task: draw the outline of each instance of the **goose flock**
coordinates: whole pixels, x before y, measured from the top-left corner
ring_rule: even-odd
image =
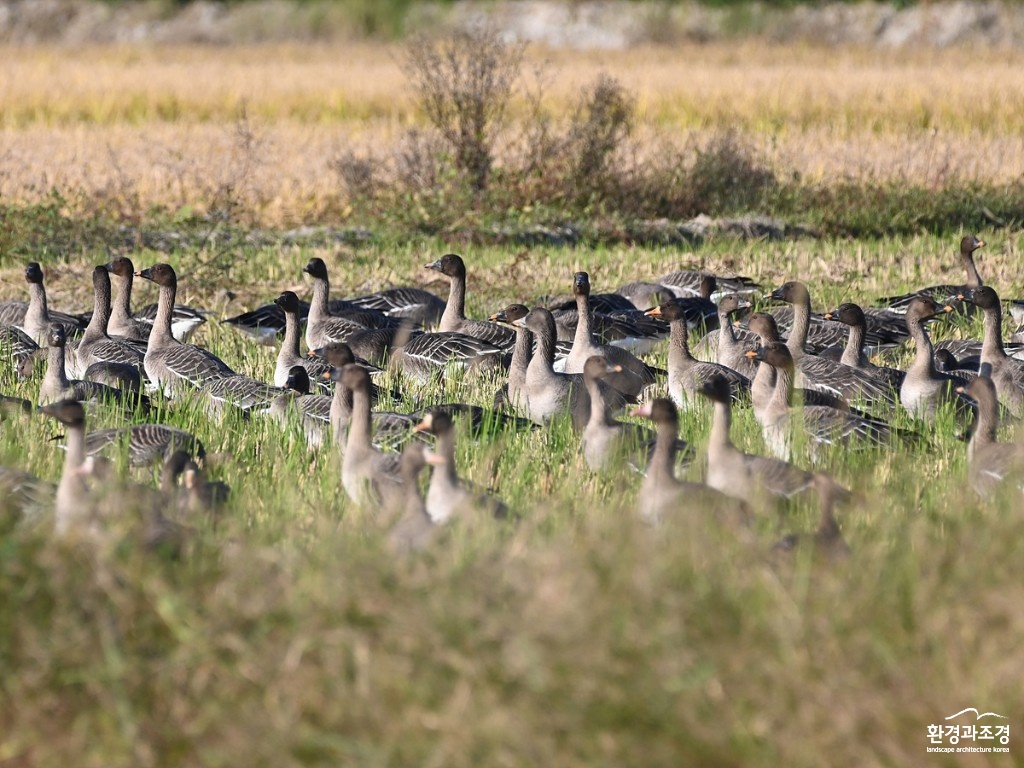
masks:
[[[808,286],[795,279],[767,289],[748,278],[683,271],[625,285],[615,292],[593,293],[588,272],[572,275],[573,300],[552,306],[528,306],[520,296],[485,320],[466,317],[467,263],[452,253],[424,265],[450,283],[446,302],[418,286],[403,286],[343,300],[331,298],[327,264],[313,257],[303,269],[312,286],[309,303],[287,289],[267,304],[222,322],[261,344],[280,344],[272,382],[251,378],[190,338],[210,313],[176,304],[178,279],[175,268],[163,262],[138,271],[125,256],[92,270],[94,305],[89,314],[59,313],[48,306],[42,267],[33,261],[25,269],[28,299],[0,301],[0,351],[12,377],[38,381],[37,412],[61,424],[66,439],[63,472],[55,487],[17,467],[0,467],[0,488],[20,512],[52,509],[54,535],[98,535],[124,507],[112,499],[133,498],[145,545],[180,547],[196,514],[213,514],[224,504],[228,489],[203,477],[204,446],[196,435],[147,418],[198,401],[212,420],[229,409],[287,427],[298,424],[310,450],[334,452],[339,485],[352,502],[380,512],[396,551],[422,549],[448,521],[470,514],[501,518],[516,516],[499,497],[460,478],[456,465],[456,434],[482,440],[504,431],[546,430],[560,420],[571,424],[587,467],[598,473],[645,471],[637,500],[638,516],[652,525],[702,510],[744,533],[765,498],[775,507],[805,493],[818,497],[822,522],[814,535],[786,537],[775,546],[783,552],[806,542],[831,559],[848,554],[834,510],[851,495],[832,475],[793,463],[804,445],[815,463],[824,446],[881,451],[900,443],[927,443],[942,409],[962,420],[967,438],[968,483],[981,496],[1024,485],[1024,442],[999,442],[999,427],[1024,415],[1024,326],[1004,341],[1001,297],[983,281],[974,256],[985,243],[968,234],[958,249],[966,279],[962,285],[933,285],[865,307],[849,302],[815,315]],[[493,404],[436,402],[409,412],[376,410],[381,397],[401,403],[405,383],[444,382],[455,370],[495,383]],[[702,483],[679,480],[678,471],[695,458],[688,436],[680,436],[680,410],[708,414],[711,421]],[[132,466],[164,465],[158,489],[114,479],[103,453],[124,444]],[[746,452],[733,442],[731,423],[737,409],[752,408],[769,455]],[[930,324],[981,313],[983,338],[931,343]],[[2,420],[13,430],[33,413],[33,403],[3,396]],[[130,301],[134,277],[157,285],[158,303],[133,313]],[[97,409],[113,409],[128,421],[119,428],[89,431],[86,422]],[[883,363],[889,352],[911,343],[915,352],[906,371]],[[651,356],[667,348],[667,369],[652,365]],[[425,494],[418,479],[427,466],[432,472]]]

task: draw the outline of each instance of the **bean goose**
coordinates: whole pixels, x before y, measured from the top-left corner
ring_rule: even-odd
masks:
[[[894,368],[876,366],[869,360],[864,350],[864,343],[867,326],[865,312],[855,303],[844,303],[836,309],[823,315],[826,319],[835,320],[849,327],[847,343],[840,360],[842,364],[861,370],[886,381],[894,390],[898,392],[906,373]]]
[[[526,326],[517,322],[529,315],[529,309],[523,304],[511,304],[490,317],[492,321],[508,323],[515,329],[516,339],[509,368],[506,392],[508,401],[515,410],[526,411],[526,377],[533,351],[534,338],[532,333]]]
[[[372,329],[398,329],[402,324],[401,320],[389,317],[378,311],[356,307],[348,302],[336,303],[329,300],[330,286],[326,265],[322,259],[314,256],[303,269],[313,280],[313,293],[307,317],[305,337],[307,345],[310,349],[318,348],[332,342],[347,342],[356,334]]]
[[[285,385],[287,392],[277,396],[270,403],[268,411],[282,426],[287,426],[290,413],[294,413],[298,415],[308,446],[314,449],[319,448],[324,442],[325,430],[331,422],[332,397],[310,393],[310,381],[306,368],[300,365],[291,367]]]
[[[981,365],[988,365],[991,369],[990,377],[996,389],[999,401],[1014,417],[1021,417],[1024,412],[1024,362],[1009,357],[1005,351],[1002,338],[1002,308],[998,295],[991,287],[983,286],[976,288],[970,288],[958,295],[958,298],[978,307],[982,310],[984,317],[984,333],[981,354]]]
[[[797,384],[807,389],[816,389],[840,396],[849,402],[858,399],[891,407],[895,406],[896,396],[887,384],[857,369],[820,357],[807,354],[805,350],[811,310],[810,295],[805,286],[797,281],[790,281],[772,292],[771,298],[791,304],[793,308],[793,323],[787,343],[796,366]]]
[[[44,274],[38,262],[31,262],[26,266],[25,277],[29,291],[29,302],[11,301],[0,304],[0,325],[17,327],[38,344],[45,342],[51,321],[64,325],[68,336],[78,336],[85,327],[80,317],[49,309],[44,282]]]
[[[344,383],[342,375],[343,368],[350,363],[344,362],[344,357],[340,354],[335,357],[335,367],[330,371],[323,374],[323,380],[334,382],[334,390],[330,399],[329,419],[335,443],[338,447],[339,453],[343,458],[347,442],[347,434],[353,408],[353,394]],[[378,448],[397,448],[408,440],[411,429],[419,420],[410,415],[387,411],[371,411],[372,428],[371,432],[373,445]],[[371,381],[370,391],[371,405],[375,401],[374,386]]]
[[[941,306],[931,299],[917,295],[908,304],[905,315],[908,330],[916,346],[915,355],[900,389],[900,402],[907,411],[929,421],[933,420],[940,405],[946,402],[956,403],[958,412],[964,414],[966,405],[956,392],[957,387],[966,385],[966,380],[947,373],[939,373],[935,367],[931,342],[924,326],[925,320],[953,311],[950,305]]]
[[[426,496],[426,510],[434,524],[445,524],[457,515],[472,513],[478,511],[487,513],[496,518],[508,517],[508,508],[502,501],[491,495],[470,490],[458,476],[455,464],[455,438],[454,423],[450,416],[443,412],[429,411],[414,429],[434,435],[436,439],[436,451],[434,455],[426,454],[427,461],[432,464],[433,468]]]
[[[205,349],[180,342],[173,337],[172,326],[173,311],[177,288],[177,280],[174,268],[167,264],[159,263],[136,274],[159,285],[158,310],[150,336],[144,359],[145,371],[152,385],[171,395],[185,385],[200,387],[206,382],[236,374],[221,359]]]
[[[267,407],[277,397],[284,394],[284,390],[244,375],[234,373],[206,381],[203,385],[200,394],[207,404],[207,410],[212,415],[221,415],[231,408],[237,408],[246,414],[250,411]]]
[[[647,311],[652,315],[661,317],[670,322],[670,340],[668,360],[668,388],[671,399],[680,409],[689,409],[700,392],[705,381],[714,376],[722,376],[728,383],[734,399],[749,394],[750,381],[740,373],[715,363],[709,363],[696,360],[689,351],[688,338],[689,331],[684,308],[679,303],[677,298]]]
[[[450,280],[450,289],[448,299],[438,327],[438,331],[460,333],[486,341],[506,352],[512,349],[515,342],[515,332],[509,328],[493,322],[473,320],[468,319],[465,314],[466,278],[466,269],[464,261],[459,255],[450,253],[426,265],[425,268],[439,272]]]
[[[752,380],[758,367],[744,354],[753,347],[755,335],[747,330],[741,328],[741,336],[731,320],[733,314],[751,308],[751,303],[735,294],[728,294],[721,298],[717,306],[718,328],[707,333],[693,349],[693,356],[702,361],[715,362],[740,373]]]
[[[963,311],[963,303],[956,297],[966,289],[979,287],[984,284],[974,261],[974,253],[986,244],[974,235],[966,235],[961,240],[959,248],[959,257],[966,276],[966,282],[961,285],[946,284],[929,286],[907,294],[879,299],[879,303],[894,312],[905,314],[914,298],[927,298],[938,303],[951,306],[952,311]]]
[[[618,365],[623,370],[605,377],[607,385],[629,397],[639,397],[645,388],[655,383],[656,379],[653,371],[644,363],[626,350],[619,347],[596,344],[591,333],[590,288],[589,275],[585,272],[577,272],[574,277],[574,290],[579,318],[571,350],[565,361],[564,372],[570,374],[582,374],[586,360],[596,355],[602,355],[613,365]]]
[[[999,443],[996,434],[999,420],[997,391],[992,380],[984,376],[980,376],[958,391],[976,403],[976,412],[967,449],[968,467],[968,477],[971,487],[981,496],[989,496],[1004,484],[1015,484],[1024,490],[1024,443]]]
[[[400,469],[404,493],[396,500],[393,512],[400,517],[388,534],[388,543],[393,552],[403,555],[422,550],[428,546],[436,534],[437,527],[428,512],[419,485],[419,475],[427,464],[424,445],[418,443],[409,443],[401,454]]]
[[[702,282],[708,273],[695,271],[681,270],[661,276],[656,282],[673,290],[677,297],[689,295],[699,295]],[[714,275],[717,288],[724,293],[734,293],[750,297],[760,286],[758,283],[747,277]]]
[[[398,370],[414,380],[427,381],[442,374],[449,364],[471,371],[483,373],[500,369],[504,366],[504,356],[502,350],[481,339],[459,333],[431,332],[413,336],[390,353],[389,368]]]
[[[37,343],[18,327],[11,325],[0,325],[0,353],[6,358],[10,359],[12,364],[18,373],[19,377],[27,378],[31,375],[34,368],[34,356],[40,349]]]
[[[89,432],[85,439],[85,454],[89,456],[99,455],[119,446],[126,445],[129,464],[134,467],[146,466],[163,461],[175,451],[180,449],[200,458],[205,456],[204,446],[196,436],[182,429],[158,424],[140,424],[124,427],[107,429]]]
[[[361,505],[383,504],[392,507],[403,493],[398,454],[382,452],[372,444],[372,429],[369,374],[362,368],[352,363],[340,369],[337,374],[342,382],[352,393],[352,409],[342,461],[342,483],[350,499]]]
[[[745,525],[749,519],[749,511],[743,501],[731,498],[707,485],[680,481],[675,476],[676,456],[679,444],[677,411],[672,401],[662,398],[657,398],[633,411],[633,415],[649,418],[655,423],[656,439],[654,450],[651,455],[637,501],[640,516],[645,522],[655,525],[690,513],[696,508],[702,511],[710,511],[727,518],[727,522]]]
[[[86,455],[85,412],[80,402],[68,400],[45,404],[41,409],[42,413],[55,419],[64,426],[66,438],[66,450],[61,478],[58,484],[55,501],[55,532],[59,537],[75,533],[94,534],[94,515],[96,511],[90,501],[88,487],[81,471]]]
[[[133,262],[128,257],[118,257],[105,266],[119,289],[112,305],[112,311],[108,327],[108,334],[147,342],[150,331],[158,313],[158,303],[147,304],[133,313],[131,306],[131,297],[135,272]],[[183,343],[206,321],[205,312],[186,305],[175,304],[173,308],[171,327],[174,338]]]
[[[283,311],[285,319],[285,331],[284,338],[277,357],[274,376],[274,385],[285,388],[291,369],[297,365],[305,367],[311,381],[317,382],[317,386],[323,386],[323,374],[330,371],[331,365],[323,359],[301,355],[300,344],[299,299],[293,291],[284,291],[273,303]]]
[[[791,554],[810,548],[813,557],[829,562],[835,562],[847,559],[850,554],[849,548],[842,536],[834,511],[836,504],[849,498],[849,492],[827,473],[821,472],[814,475],[813,483],[818,495],[820,512],[819,524],[814,534],[789,534],[774,545],[773,552],[780,554]]]
[[[712,426],[708,447],[707,485],[725,494],[744,501],[757,498],[763,493],[782,498],[789,498],[809,487],[813,479],[812,475],[783,460],[744,453],[734,446],[730,438],[731,418],[731,394],[728,380],[724,376],[715,375],[704,381],[701,392],[713,402],[714,408]]]
[[[387,289],[371,294],[353,298],[349,300],[353,305],[381,312],[388,316],[408,321],[414,325],[429,327],[436,325],[440,320],[446,305],[443,301],[433,294],[420,288],[406,286]]]
[[[808,437],[819,444],[848,444],[853,440],[874,445],[888,445],[893,434],[891,427],[882,420],[865,417],[829,406],[805,405],[795,413],[793,407],[793,393],[794,365],[790,351],[784,344],[776,342],[762,347],[752,354],[753,358],[775,369],[776,381],[772,396],[766,403],[755,407],[755,416],[760,424],[766,445],[776,458],[790,460],[794,439],[794,419],[799,420]]]
[[[107,335],[108,323],[111,311],[110,299],[111,295],[111,287],[109,274],[105,266],[98,266],[93,269],[92,277],[94,293],[94,309],[88,325],[77,348],[77,370],[83,372],[93,363],[114,363],[130,365],[142,368],[146,349],[146,344],[122,338],[112,338]]]
[[[92,380],[69,380],[66,374],[65,359],[65,349],[66,339],[64,326],[56,323],[51,323],[48,345],[47,368],[40,388],[39,397],[40,405],[63,400],[88,401],[106,401],[130,407],[133,403],[148,410],[149,404],[148,398],[139,394],[137,389],[134,393],[123,392],[119,389]]]

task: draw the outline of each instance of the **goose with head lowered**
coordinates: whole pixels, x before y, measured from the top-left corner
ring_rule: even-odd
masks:
[[[723,376],[715,375],[703,383],[701,393],[713,402],[713,420],[708,446],[707,484],[727,495],[749,502],[764,495],[779,498],[790,498],[811,486],[813,478],[811,474],[783,460],[750,454],[741,451],[731,442],[731,396],[729,382]]]
[[[688,339],[689,331],[684,307],[676,298],[647,311],[650,315],[661,317],[670,322],[670,338],[668,360],[668,392],[674,403],[681,409],[691,408],[706,381],[715,376],[721,376],[728,384],[734,398],[749,396],[750,381],[740,373],[720,365],[696,360],[690,352]]]
[[[105,266],[118,290],[113,302],[108,328],[108,334],[134,340],[147,341],[158,311],[158,304],[154,303],[145,306],[133,313],[131,306],[131,299],[135,272],[133,262],[128,258],[123,256],[114,259]],[[204,311],[175,303],[172,314],[172,335],[178,340],[184,343],[206,320]]]
[[[173,394],[183,387],[201,387],[207,382],[236,374],[230,367],[214,354],[200,347],[180,342],[174,337],[172,329],[173,312],[177,289],[177,279],[175,271],[169,264],[159,263],[135,274],[157,284],[159,288],[158,309],[144,358],[145,371],[152,385],[168,394]]]
[[[438,331],[460,333],[489,342],[505,352],[510,351],[515,343],[515,334],[512,329],[494,322],[467,319],[465,312],[466,284],[467,273],[465,263],[460,255],[449,253],[434,261],[425,265],[425,268],[438,272],[448,278],[450,287],[448,299],[438,327]]]
[[[1019,441],[1011,443],[1000,443],[997,438],[999,402],[995,385],[991,379],[983,374],[959,389],[960,393],[969,398],[976,404],[975,418],[970,433],[967,451],[969,483],[979,496],[991,495],[1004,485],[1014,484],[1024,491],[1024,443]]]
[[[746,525],[749,520],[749,511],[743,501],[732,498],[707,485],[681,481],[675,477],[676,454],[678,445],[678,413],[673,403],[668,399],[656,398],[634,411],[633,415],[647,418],[654,422],[656,430],[656,441],[637,500],[640,516],[647,523],[658,525],[694,511],[711,512],[732,525]]]
[[[984,314],[984,333],[981,352],[981,365],[988,365],[990,369],[990,377],[998,395],[999,402],[1015,417],[1024,416],[1024,362],[1009,357],[1006,353],[1002,338],[1002,309],[999,297],[992,287],[983,286],[976,288],[970,288],[959,294],[958,298],[978,307]]]
[[[611,364],[620,366],[622,370],[606,377],[606,384],[629,397],[639,397],[643,390],[656,382],[655,371],[630,352],[620,347],[595,343],[591,330],[590,287],[589,275],[585,272],[576,272],[574,278],[573,288],[577,303],[578,321],[571,350],[564,363],[564,373],[577,374],[582,373],[587,360],[596,355],[604,356]]]

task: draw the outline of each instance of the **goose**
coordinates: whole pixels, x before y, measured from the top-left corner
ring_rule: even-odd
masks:
[[[887,382],[897,393],[906,375],[904,371],[893,368],[877,366],[870,362],[864,350],[864,340],[867,328],[866,317],[862,308],[853,303],[843,303],[838,308],[824,314],[825,319],[837,321],[849,327],[847,343],[839,362],[843,364],[863,371]]]
[[[389,368],[403,372],[407,377],[421,381],[428,381],[443,374],[447,366],[452,365],[471,371],[483,373],[504,368],[505,360],[502,350],[481,339],[456,332],[429,332],[413,336],[392,351],[389,358]]]
[[[610,374],[617,372],[620,366],[611,364],[604,356],[592,356],[585,364],[583,374],[584,383],[590,398],[590,410],[589,419],[581,435],[582,451],[589,467],[594,470],[600,470],[615,459],[642,452],[646,456],[654,438],[648,430],[636,424],[620,422],[614,418],[606,402],[600,381]],[[688,447],[684,442],[672,449],[688,452]]]
[[[426,510],[434,524],[445,524],[457,515],[480,511],[499,519],[508,517],[508,509],[505,503],[493,496],[471,490],[459,479],[455,463],[455,441],[454,422],[449,414],[437,411],[430,411],[425,414],[421,422],[414,427],[415,431],[426,432],[435,436],[437,449],[434,455],[426,454],[427,460],[433,467],[426,497]]]
[[[138,367],[129,364],[109,362],[96,362],[87,367],[82,376],[83,380],[101,384],[137,395],[142,393],[143,382],[142,375]]]
[[[887,307],[890,311],[902,314],[906,312],[915,298],[927,298],[938,303],[951,306],[953,311],[963,312],[965,306],[956,297],[966,289],[981,287],[983,282],[974,260],[974,255],[977,250],[984,247],[985,243],[972,233],[961,238],[959,249],[959,256],[966,275],[966,282],[961,285],[946,284],[929,286],[910,293],[880,299],[879,304]]]
[[[22,398],[4,395],[0,395],[0,420],[6,417],[18,418],[32,413],[33,409],[31,402]]]
[[[708,447],[707,485],[729,496],[742,500],[754,499],[765,493],[777,498],[789,498],[808,488],[814,479],[811,474],[785,461],[775,458],[747,454],[735,447],[730,438],[731,416],[731,392],[729,382],[723,375],[713,375],[702,384],[701,392],[712,401],[714,408],[712,426]]]
[[[126,444],[129,464],[134,467],[140,467],[163,461],[176,450],[183,450],[194,456],[201,458],[205,456],[204,446],[198,438],[185,430],[165,425],[148,423],[89,432],[85,439],[84,447],[86,456],[98,456],[114,447]]]
[[[527,393],[526,386],[527,372],[533,352],[534,337],[530,330],[518,322],[529,314],[529,308],[522,304],[513,303],[491,316],[491,321],[507,323],[515,329],[516,339],[509,367],[506,391],[508,401],[514,409],[521,411],[525,410]]]
[[[353,298],[349,300],[353,305],[367,309],[378,311],[388,316],[408,321],[416,326],[433,327],[438,323],[446,307],[445,302],[426,290],[414,287],[403,286],[383,290],[375,293]]]
[[[151,328],[158,314],[158,303],[147,304],[133,313],[131,307],[131,299],[135,270],[132,261],[126,257],[118,257],[107,264],[106,268],[112,276],[111,280],[117,284],[118,292],[113,304],[108,329],[109,334],[147,342]],[[173,337],[184,344],[201,325],[206,322],[206,312],[186,305],[174,304],[171,327]]]
[[[776,458],[790,461],[793,441],[793,420],[799,418],[808,437],[819,444],[848,444],[853,440],[870,445],[888,445],[894,433],[890,425],[879,419],[865,417],[829,406],[805,405],[795,414],[792,406],[793,394],[794,364],[789,348],[775,341],[751,353],[754,359],[775,369],[776,381],[771,398],[759,407],[755,405],[755,416],[761,426],[765,443]]]
[[[276,398],[284,394],[286,390],[241,374],[232,374],[209,380],[204,383],[200,392],[201,397],[206,401],[208,413],[213,416],[223,415],[229,408],[236,408],[247,414],[254,409],[266,408]]]
[[[694,347],[692,353],[699,360],[717,363],[740,373],[752,380],[758,367],[744,354],[753,347],[755,335],[748,330],[739,329],[742,333],[734,326],[731,318],[733,314],[750,309],[751,303],[736,294],[727,294],[720,299],[717,306],[718,327],[708,332]]]
[[[975,288],[970,288],[959,294],[957,298],[981,309],[984,317],[984,333],[981,354],[981,365],[987,365],[991,367],[990,377],[996,389],[999,401],[1013,416],[1019,418],[1024,414],[1024,362],[1009,357],[1005,351],[1002,338],[1002,309],[999,297],[991,287],[982,286]]]
[[[305,338],[308,348],[315,349],[336,341],[348,342],[355,334],[371,329],[397,329],[403,325],[400,319],[388,317],[381,312],[355,307],[348,302],[334,303],[329,301],[330,286],[326,264],[321,258],[313,257],[302,270],[313,279],[313,293],[309,308],[306,325]]]
[[[65,326],[68,337],[80,335],[85,326],[80,317],[49,309],[44,282],[44,274],[39,262],[29,262],[24,273],[29,290],[29,302],[11,301],[0,304],[0,326],[16,326],[38,344],[44,343],[51,323],[56,322]]]
[[[668,336],[668,325],[661,320],[647,316],[628,299],[617,293],[588,293],[590,331],[596,343],[622,348],[635,354],[645,354],[654,350],[659,342]],[[580,317],[579,304],[579,292],[574,282],[574,297],[568,301],[553,305],[550,309],[556,321],[557,337],[560,341],[573,341],[577,333]],[[645,304],[644,309],[648,308],[652,304]],[[589,275],[587,288],[589,291]]]
[[[436,271],[447,277],[451,283],[448,299],[438,327],[440,332],[456,332],[486,341],[505,352],[510,351],[515,343],[515,332],[506,326],[492,322],[467,319],[465,315],[466,269],[463,259],[457,254],[449,253],[433,262],[424,265],[426,269]]]
[[[570,413],[575,430],[584,429],[590,415],[589,397],[580,374],[557,373],[553,367],[555,338],[556,334],[554,319],[549,310],[542,307],[535,307],[525,316],[514,322],[528,329],[535,337],[536,347],[528,366],[525,379],[526,397],[525,415],[532,421],[545,426],[561,413]],[[626,401],[620,392],[612,390],[611,408],[618,409]]]
[[[875,308],[865,310],[865,322],[864,345],[872,354],[883,351],[893,349],[907,339],[904,321],[902,315]],[[804,346],[806,352],[838,361],[842,354],[847,332],[838,321],[830,320],[821,314],[810,312],[808,303],[807,335]],[[792,306],[772,308],[770,313],[775,317],[778,325],[785,335],[792,335],[796,309]]]
[[[620,366],[622,370],[606,377],[605,383],[628,397],[639,397],[644,390],[656,382],[655,374],[647,365],[625,349],[609,345],[599,345],[594,342],[590,326],[591,314],[589,302],[590,292],[589,275],[585,272],[576,272],[574,278],[574,290],[579,318],[571,350],[565,361],[564,372],[568,374],[581,374],[587,360],[596,355],[604,356],[611,364]]]
[[[709,273],[700,271],[680,270],[661,276],[656,282],[673,290],[677,297],[700,295],[701,283]],[[747,277],[741,276],[726,276],[714,274],[715,282],[718,289],[724,293],[734,293],[744,296],[751,296],[760,288],[760,284]],[[712,300],[718,299],[712,295]]]
[[[678,434],[678,415],[675,405],[668,399],[656,398],[634,411],[632,415],[647,418],[654,422],[656,430],[656,441],[637,500],[641,519],[649,524],[658,525],[679,516],[696,507],[703,511],[708,510],[727,518],[729,523],[749,524],[749,511],[743,501],[731,498],[707,485],[680,481],[675,476],[676,455],[679,443]]]
[[[396,500],[393,512],[400,517],[389,533],[388,538],[388,545],[395,554],[405,555],[425,549],[436,535],[437,527],[429,514],[419,486],[419,475],[427,465],[426,450],[421,443],[409,443],[402,452],[400,462],[400,470],[403,488],[403,494]]]
[[[680,305],[678,299],[673,299],[655,308],[648,310],[648,314],[661,317],[670,322],[670,340],[668,362],[668,391],[673,402],[681,409],[690,409],[701,391],[703,383],[713,376],[720,375],[727,381],[735,399],[750,393],[750,382],[745,376],[733,370],[717,364],[699,361],[693,358],[689,350],[688,339],[689,330],[684,307]]]
[[[336,372],[345,387],[352,392],[352,408],[347,437],[342,459],[342,483],[350,499],[359,505],[372,505],[382,503],[386,506],[393,506],[403,493],[399,462],[399,454],[382,452],[371,443],[372,431],[369,373],[359,366],[350,363]]]
[[[339,349],[338,354],[332,357],[334,366],[331,371],[322,374],[323,380],[334,382],[334,389],[330,399],[329,420],[336,445],[343,458],[347,442],[347,433],[352,414],[353,394],[343,382],[342,371],[351,361],[346,362],[343,350]],[[372,444],[379,449],[396,448],[407,441],[411,429],[418,420],[415,416],[388,411],[371,411],[371,426]],[[374,386],[371,381],[370,389],[371,405],[374,401]]]
[[[786,343],[796,364],[797,384],[807,389],[816,389],[840,396],[849,402],[857,399],[894,408],[897,397],[887,384],[864,372],[821,357],[807,354],[805,349],[810,319],[811,305],[809,292],[804,284],[797,281],[789,281],[772,292],[771,298],[791,304],[793,308],[793,325]]]
[[[27,378],[31,376],[34,365],[34,357],[41,347],[21,329],[13,325],[0,325],[0,353],[11,360],[12,365],[17,371],[20,378]]]
[[[300,365],[291,367],[286,383],[287,392],[276,397],[269,405],[268,413],[283,426],[287,426],[289,415],[292,411],[298,414],[309,448],[316,449],[323,445],[325,428],[331,423],[332,397],[310,393],[310,381],[306,368]]]
[[[776,543],[773,548],[774,553],[784,555],[793,554],[809,547],[812,552],[812,556],[832,563],[848,559],[850,550],[841,533],[834,511],[836,504],[849,498],[849,492],[830,475],[824,472],[814,474],[813,483],[818,495],[820,512],[819,524],[814,534],[790,534]]]
[[[947,348],[939,348],[937,345],[933,352],[934,362],[937,371],[941,373],[947,373],[955,375],[969,381],[979,375],[977,367],[972,369],[969,365],[957,360],[956,356]]]
[[[274,386],[285,387],[292,368],[297,365],[305,367],[310,380],[316,382],[318,386],[322,385],[324,373],[330,371],[331,365],[320,358],[309,356],[303,357],[300,352],[299,299],[293,291],[285,291],[273,302],[285,316],[285,335],[277,357],[274,376]]]
[[[964,415],[966,403],[956,393],[956,388],[967,384],[966,380],[954,375],[936,371],[931,342],[923,324],[926,320],[952,311],[952,305],[941,306],[925,296],[915,296],[906,307],[905,317],[908,330],[916,346],[915,355],[900,389],[900,402],[908,412],[932,422],[940,405],[945,402],[955,402],[959,414]]]
[[[185,493],[179,510],[188,517],[200,515],[212,515],[215,526],[219,517],[229,499],[231,490],[227,484],[221,481],[211,481],[207,479],[204,472],[195,461],[190,459],[184,466],[182,477]]]
[[[79,343],[76,354],[77,362],[77,371],[83,372],[93,363],[115,363],[129,365],[139,368],[143,367],[146,345],[121,338],[111,338],[106,334],[111,310],[110,301],[111,288],[109,274],[105,266],[98,266],[93,269],[92,277],[94,293],[94,309],[88,325]]]
[[[30,524],[40,521],[49,510],[53,509],[56,488],[52,484],[42,480],[30,473],[23,470],[0,465],[0,523],[5,533],[14,525],[24,522]],[[33,411],[30,405],[29,412]]]
[[[148,411],[149,399],[139,394],[138,390],[130,394],[114,387],[89,380],[69,380],[66,375],[65,360],[65,350],[66,338],[64,326],[56,323],[51,323],[48,343],[47,368],[40,388],[39,399],[41,405],[63,400],[90,401],[106,401],[127,406],[136,405]]]
[[[159,286],[158,311],[150,336],[144,359],[145,372],[152,385],[168,394],[174,394],[185,384],[197,387],[216,379],[234,375],[234,371],[219,358],[203,348],[183,343],[174,338],[172,331],[172,316],[177,288],[177,278],[173,267],[164,263],[159,263],[136,274],[136,276],[152,281]]]
[[[82,472],[87,450],[86,443],[85,413],[81,403],[71,400],[65,400],[43,405],[40,410],[44,414],[55,419],[64,426],[66,438],[66,449],[61,477],[57,489],[55,501],[55,534],[60,537],[77,533],[91,534],[96,532],[94,516],[97,511],[90,502],[89,490]]]
[[[999,403],[995,383],[987,376],[979,376],[965,386],[961,386],[958,391],[976,404],[976,411],[967,448],[968,478],[970,485],[979,496],[991,496],[1002,484],[1015,483],[1019,489],[1024,489],[1024,443],[999,443],[996,435],[999,417]]]

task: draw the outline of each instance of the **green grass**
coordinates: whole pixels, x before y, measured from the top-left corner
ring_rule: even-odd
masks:
[[[461,475],[495,490],[519,515],[518,523],[458,519],[424,555],[403,562],[388,554],[385,523],[371,510],[354,510],[345,497],[331,449],[309,454],[299,434],[260,419],[211,422],[186,403],[169,407],[167,422],[195,431],[210,453],[227,453],[209,471],[235,489],[230,509],[216,529],[203,520],[185,558],[169,562],[121,542],[97,549],[51,541],[46,526],[6,526],[0,549],[0,765],[295,765],[948,765],[926,754],[927,726],[967,706],[1019,717],[1024,569],[1019,553],[1020,496],[982,505],[965,487],[965,453],[949,420],[932,430],[928,447],[826,453],[821,464],[857,492],[859,501],[840,518],[854,556],[846,567],[775,563],[768,552],[779,534],[813,529],[818,509],[810,499],[758,521],[754,544],[741,544],[689,508],[661,531],[639,525],[633,509],[641,477],[626,470],[596,476],[586,469],[567,424],[526,434],[502,434],[474,443],[462,434],[457,455]],[[587,268],[596,291],[685,266],[743,272],[772,285],[798,275],[809,283],[817,309],[958,278],[954,236],[897,239],[766,242],[714,241],[697,250],[608,246],[574,249],[468,247],[470,316],[484,316],[513,300],[568,293],[573,270]],[[327,259],[337,296],[430,279],[421,265],[449,247],[440,240],[415,239],[313,249],[290,247],[189,250],[174,254],[184,300],[234,313],[291,288],[309,294],[299,269],[313,254]],[[0,461],[56,481],[61,461],[54,423],[35,417],[0,423]],[[1024,295],[1017,231],[984,231],[979,270],[1005,296]],[[58,309],[88,305],[84,275],[107,254],[90,251],[43,261]],[[275,351],[256,347],[213,321],[198,338],[245,373],[270,379]],[[498,381],[456,378],[420,396],[489,404]],[[748,451],[764,448],[750,412],[736,413],[733,440]],[[707,439],[709,410],[684,414],[681,432],[698,446]],[[3,299],[21,294],[17,259],[4,261]],[[39,380],[19,384],[5,369],[0,376],[3,393],[34,397]],[[1021,764],[1019,737],[1011,727],[1011,757],[968,764]],[[168,258],[163,253],[135,252],[137,268]],[[227,286],[240,296],[231,306],[215,298]],[[113,415],[99,413],[91,425],[115,423]],[[113,513],[112,529],[131,529]],[[686,474],[700,478],[699,460]]]

